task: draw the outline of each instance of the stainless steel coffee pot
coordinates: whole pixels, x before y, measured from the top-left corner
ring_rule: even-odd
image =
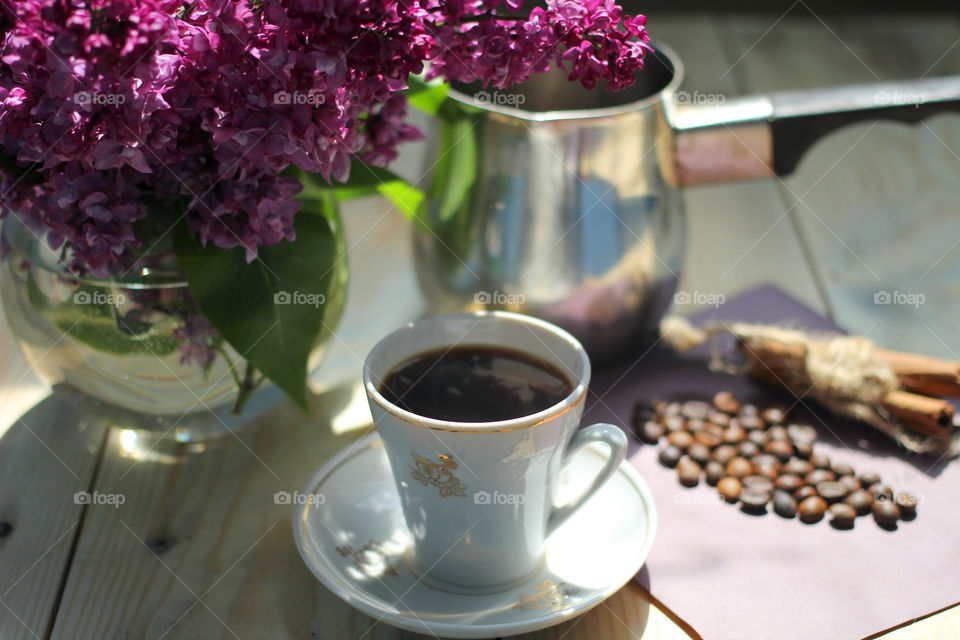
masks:
[[[805,150],[824,134],[852,121],[885,118],[915,121],[944,110],[960,110],[960,76],[737,98],[718,104],[692,104],[676,91],[683,77],[682,64],[668,47],[659,45],[633,86],[621,92],[586,90],[559,71],[540,75],[511,91],[497,91],[469,85],[454,87],[431,136],[427,161],[427,198],[414,239],[418,278],[432,313],[482,308],[507,309],[532,314],[563,326],[583,342],[593,359],[608,360],[633,353],[652,338],[674,294],[684,262],[684,217],[677,189],[687,185],[785,175],[793,170]]]

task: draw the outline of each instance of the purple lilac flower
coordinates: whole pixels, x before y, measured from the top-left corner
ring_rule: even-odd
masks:
[[[213,343],[218,334],[207,318],[193,307],[183,310],[178,326],[172,333],[172,338],[176,340],[179,346],[181,365],[195,364],[205,368],[213,361],[216,355]]]
[[[604,79],[612,90],[631,84],[648,48],[643,16],[627,17],[612,0],[550,0],[524,14],[521,0],[63,0],[0,0],[0,152],[16,164],[0,163],[0,215],[13,214],[47,235],[51,247],[63,249],[73,269],[105,276],[134,262],[129,246],[149,246],[156,238],[137,237],[133,223],[149,215],[169,215],[171,224],[184,214],[202,242],[226,248],[242,246],[251,261],[260,247],[293,238],[299,183],[280,175],[290,164],[333,181],[347,180],[352,156],[383,166],[395,158],[398,144],[419,138],[419,131],[405,123],[407,78],[429,66],[428,76],[506,87],[557,64],[588,88]],[[158,212],[147,204],[181,196],[188,211]]]

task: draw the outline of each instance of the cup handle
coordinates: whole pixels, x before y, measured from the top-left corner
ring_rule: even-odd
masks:
[[[628,447],[628,440],[622,429],[614,425],[606,423],[598,423],[579,430],[569,442],[561,463],[561,470],[568,465],[573,456],[586,446],[594,442],[602,442],[611,450],[605,463],[588,489],[576,498],[561,506],[555,506],[547,522],[546,535],[550,535],[610,479],[626,456]]]

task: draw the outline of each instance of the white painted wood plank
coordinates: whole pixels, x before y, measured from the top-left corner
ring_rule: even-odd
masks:
[[[104,427],[98,422],[78,419],[74,407],[54,396],[42,402],[17,420],[0,441],[0,524],[0,602],[0,639],[14,640],[44,637],[58,599],[59,589],[69,562],[72,546],[82,526],[81,515],[90,508],[75,500],[75,493],[89,488],[103,442]]]

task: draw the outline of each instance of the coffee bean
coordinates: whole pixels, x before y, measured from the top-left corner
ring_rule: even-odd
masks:
[[[759,416],[759,409],[754,404],[745,403],[741,405],[738,413],[740,417],[744,416]]]
[[[768,478],[772,480],[777,478],[779,475],[779,466],[767,463],[754,465],[754,473]]]
[[[803,478],[797,475],[789,474],[784,474],[776,478],[775,483],[776,488],[790,492],[791,494],[804,485]]]
[[[631,424],[635,429],[641,427],[645,422],[654,420],[657,414],[657,410],[654,404],[649,401],[639,401],[634,405],[631,417]]]
[[[686,487],[695,487],[699,482],[701,471],[700,465],[692,459],[685,457],[679,461],[677,467],[679,482]]]
[[[737,456],[737,448],[731,445],[721,445],[715,448],[711,455],[711,459],[725,465],[732,459]]]
[[[733,458],[727,463],[726,470],[727,475],[738,478],[742,478],[753,473],[753,465],[746,459],[738,456]]]
[[[708,423],[704,423],[702,430],[710,433],[718,437],[722,436],[724,428],[707,422]]]
[[[676,415],[680,415],[682,406],[679,402],[670,402],[662,409],[662,415],[665,416]]]
[[[746,415],[742,413],[738,417],[738,422],[741,427],[749,431],[760,430],[765,429],[766,425],[764,421],[759,416],[753,415]]]
[[[829,457],[812,449],[819,433],[811,424],[788,423],[786,406],[771,406],[760,410],[753,404],[739,402],[731,392],[719,392],[708,402],[697,400],[674,402],[659,400],[639,401],[632,408],[631,425],[638,438],[647,444],[658,444],[665,435],[668,444],[658,452],[658,459],[663,465],[677,469],[678,480],[684,487],[697,487],[703,474],[706,484],[715,486],[725,501],[738,504],[745,513],[763,514],[772,500],[772,510],[785,518],[799,517],[805,523],[819,522],[829,510],[831,526],[838,529],[851,529],[857,516],[871,513],[880,526],[895,529],[898,521],[915,518],[917,499],[912,494],[892,492],[876,472],[866,471],[858,475],[850,464],[832,463]]]
[[[838,477],[849,476],[855,476],[855,471],[850,465],[842,464],[833,464],[832,469]]]
[[[856,511],[858,515],[867,515],[872,511],[873,503],[873,497],[868,491],[861,489],[857,489],[847,496],[845,503],[849,505]]]
[[[772,493],[774,486],[774,481],[764,475],[752,474],[742,478],[742,483],[743,487],[765,492]]]
[[[776,439],[767,443],[764,447],[764,452],[773,455],[783,462],[787,462],[791,457],[793,453],[793,447],[789,441]]]
[[[738,444],[742,442],[746,439],[747,435],[746,431],[743,428],[739,427],[734,427],[725,429],[722,436],[723,442],[730,444]]]
[[[781,470],[784,473],[788,473],[797,476],[804,476],[813,471],[813,465],[806,460],[798,460],[795,458],[785,464]]]
[[[857,480],[855,476],[851,475],[844,475],[837,479],[842,484],[846,487],[849,494],[861,488],[862,486],[859,480]]]
[[[809,460],[813,464],[815,468],[820,469],[831,470],[832,466],[829,457],[822,454],[817,454],[815,453],[810,456]]]
[[[856,510],[848,504],[838,502],[830,506],[829,510],[831,517],[831,525],[839,529],[849,529],[853,527],[857,514]]]
[[[757,466],[762,465],[773,465],[778,469],[782,466],[781,461],[777,457],[770,454],[759,454],[750,459],[751,463]]]
[[[688,447],[687,452],[688,456],[694,461],[701,466],[706,464],[710,455],[710,449],[699,442],[694,442]]]
[[[896,493],[894,500],[895,504],[899,507],[902,520],[913,520],[916,516],[916,510],[918,502],[917,498],[911,494],[907,493]]]
[[[811,443],[801,442],[794,442],[795,454],[798,458],[805,460],[809,459],[813,453],[813,446]]]
[[[825,500],[818,496],[811,496],[799,503],[798,508],[799,517],[802,522],[810,524],[817,522],[822,519],[827,508],[827,504]]]
[[[689,433],[685,431],[675,431],[667,434],[667,440],[669,444],[679,449],[685,449],[693,443],[694,437]]]
[[[687,418],[691,418],[706,419],[711,407],[707,402],[692,400],[683,403],[681,410],[681,414]]]
[[[892,501],[894,496],[892,489],[889,487],[878,483],[868,487],[867,491],[872,495],[875,501]]]
[[[676,467],[682,455],[682,451],[671,445],[669,445],[660,450],[658,455],[658,459],[664,466],[672,468]]]
[[[788,474],[797,475],[802,477],[814,470],[813,466],[810,462],[803,460],[792,459],[785,464],[781,470],[783,473]]]
[[[764,421],[771,425],[778,424],[784,420],[786,416],[786,412],[785,408],[777,406],[772,406],[765,409],[761,412],[761,416]]]
[[[884,528],[895,528],[897,522],[901,516],[900,508],[891,500],[882,500],[880,501],[875,501],[872,509],[874,518],[878,525]]]
[[[739,444],[737,449],[739,455],[746,458],[750,458],[759,454],[761,450],[759,446],[753,442],[748,440],[745,440]]]
[[[817,439],[817,430],[810,425],[794,423],[789,425],[787,428],[788,435],[793,442],[796,443],[801,442],[811,444]]]
[[[740,403],[731,392],[725,391],[721,391],[714,395],[712,401],[713,405],[717,410],[732,414],[736,414],[740,409]]]
[[[829,503],[839,502],[845,498],[850,493],[842,483],[834,481],[825,481],[815,484],[817,493]]]
[[[786,428],[781,425],[777,425],[772,427],[767,430],[767,434],[770,440],[779,441],[789,441],[789,437]]]
[[[668,415],[661,422],[667,431],[670,432],[680,431],[684,430],[687,421],[683,416],[677,415]]]
[[[773,508],[775,513],[785,518],[792,518],[796,515],[797,509],[797,500],[787,491],[778,490],[773,493]]]
[[[719,436],[706,430],[699,430],[694,435],[695,441],[708,448],[713,448],[720,444],[722,440]]]
[[[727,476],[722,478],[717,485],[718,490],[720,494],[727,502],[732,503],[737,501],[742,487],[740,480],[734,477]]]
[[[715,409],[712,409],[707,416],[707,421],[713,424],[726,428],[730,426],[731,420],[731,416]]]
[[[805,483],[812,486],[817,486],[821,483],[835,480],[836,478],[835,474],[831,471],[823,469],[815,469],[815,470],[807,474],[804,478]]]
[[[716,486],[725,473],[725,466],[715,461],[711,461],[706,464],[705,469],[706,483],[712,486]]]
[[[664,433],[664,427],[659,423],[652,421],[647,421],[641,425],[641,426],[637,433],[638,437],[644,442],[648,444],[657,444],[660,438]]]
[[[772,496],[771,492],[744,486],[739,495],[742,510],[747,513],[756,514],[763,514],[766,510],[766,506]]]

